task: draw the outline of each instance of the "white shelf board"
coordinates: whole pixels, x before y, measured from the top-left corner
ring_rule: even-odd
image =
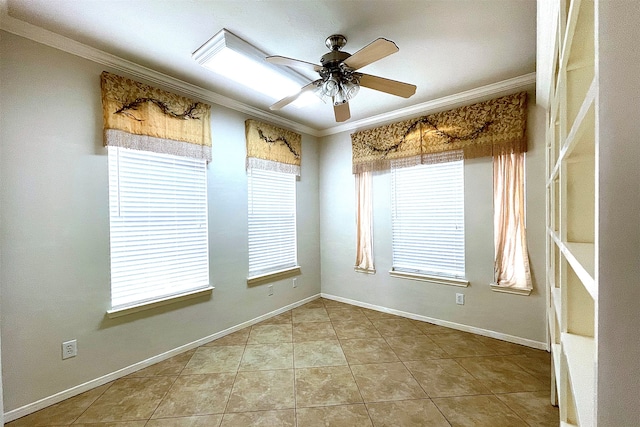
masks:
[[[560,372],[561,368],[561,344],[552,344],[551,347],[553,351],[551,351],[554,363],[554,369],[556,384],[558,389],[560,389],[560,380],[561,376]]]
[[[567,333],[562,333],[561,339],[564,353],[566,357],[573,396],[577,413],[578,421],[580,426],[593,426],[594,421],[595,391],[595,342],[593,338]]]
[[[588,124],[585,119],[587,116],[590,109],[594,103],[597,90],[597,86],[595,76],[591,83],[588,91],[583,101],[569,132],[561,149],[557,162],[558,164],[571,155],[571,153],[580,137],[585,131]],[[592,127],[595,124],[591,123]]]
[[[559,288],[553,288],[551,292],[552,294],[552,299],[557,321],[560,323],[561,315],[561,289]]]
[[[595,245],[591,243],[562,242],[561,250],[567,260],[578,277],[593,299],[597,301],[597,288],[595,282]]]
[[[560,60],[560,66],[562,69],[566,69],[568,61],[568,57],[571,50],[571,46],[573,42],[573,36],[574,36],[580,8],[581,2],[580,0],[573,0],[570,6],[567,18],[566,30],[563,42],[562,50]]]

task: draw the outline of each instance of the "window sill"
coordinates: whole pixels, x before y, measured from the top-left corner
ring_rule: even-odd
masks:
[[[171,304],[182,301],[196,298],[212,294],[214,287],[209,286],[209,287],[188,292],[177,295],[167,297],[160,299],[142,303],[135,305],[122,308],[107,310],[107,318],[115,318],[158,307]]]
[[[513,294],[518,295],[529,296],[532,290],[530,289],[512,288],[500,286],[494,283],[490,283],[491,290],[496,292]]]
[[[425,275],[416,273],[412,273],[394,270],[389,271],[390,276],[399,278],[403,278],[413,280],[422,281],[445,285],[461,287],[468,287],[470,283],[466,280],[462,279],[449,278],[438,276]]]
[[[285,269],[281,270],[247,278],[247,285],[252,286],[280,280],[299,275],[301,274],[301,266],[295,266]]]

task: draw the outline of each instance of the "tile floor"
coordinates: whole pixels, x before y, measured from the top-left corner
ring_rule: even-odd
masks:
[[[10,423],[7,427],[42,426],[129,427],[334,426],[339,427],[378,426],[488,426],[558,426],[558,410],[549,404],[550,358],[548,353],[509,343],[324,299],[317,300],[164,361]]]

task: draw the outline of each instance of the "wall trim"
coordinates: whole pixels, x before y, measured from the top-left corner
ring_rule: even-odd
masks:
[[[376,305],[362,302],[342,297],[324,293],[321,293],[321,297],[328,299],[353,305],[382,312],[396,315],[415,320],[423,321],[458,330],[501,340],[537,349],[549,351],[547,343],[528,339],[485,329],[429,317]]]
[[[290,129],[316,137],[323,137],[343,132],[354,131],[395,121],[433,113],[509,94],[519,90],[535,89],[536,77],[535,72],[502,81],[389,112],[325,129],[319,129],[304,125],[222,95],[111,54],[10,16],[7,11],[7,0],[0,0],[0,29],[105,66],[136,78],[145,80],[151,84],[156,84],[183,95],[228,108],[256,118],[284,126]]]
[[[156,363],[160,362],[184,352],[201,346],[212,341],[290,310],[317,299],[321,297],[320,293],[311,296],[298,301],[219,332],[210,335],[149,358],[113,372],[62,391],[34,402],[4,413],[4,421],[9,422],[25,416],[72,397],[125,376]]]

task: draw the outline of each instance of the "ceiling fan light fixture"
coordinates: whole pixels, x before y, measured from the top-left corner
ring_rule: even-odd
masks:
[[[349,81],[342,84],[342,89],[343,95],[345,99],[350,100],[354,98],[358,93],[360,88],[359,84],[357,82]]]
[[[332,74],[323,82],[322,87],[322,92],[324,96],[333,97],[340,91],[340,83],[339,76]]]

